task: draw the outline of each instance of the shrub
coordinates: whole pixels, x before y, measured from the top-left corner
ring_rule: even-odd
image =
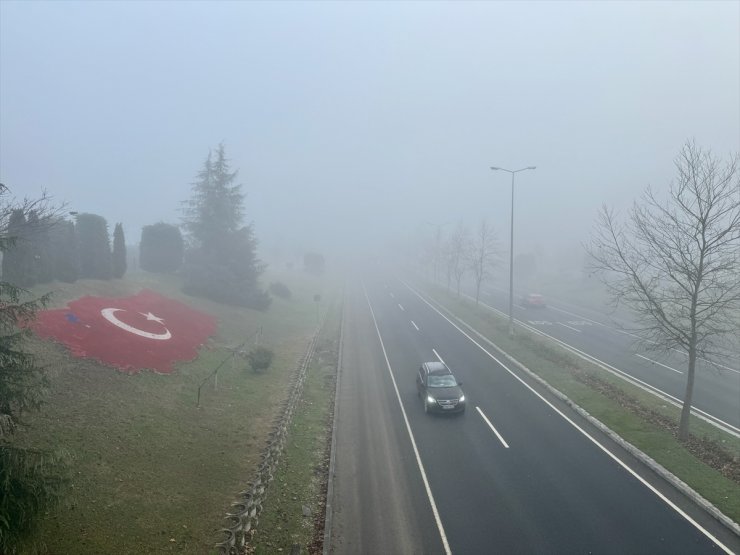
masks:
[[[189,295],[203,297],[221,303],[252,308],[257,310],[264,311],[268,309],[272,300],[268,293],[255,287],[247,281],[240,281],[231,268],[221,265],[214,264],[208,265],[195,261],[186,264],[183,268],[183,292]]]
[[[278,281],[270,284],[269,288],[269,292],[278,297],[285,299],[289,299],[291,296],[291,292],[287,286],[283,283]]]
[[[181,267],[183,260],[184,244],[180,229],[174,225],[161,222],[151,225],[145,226],[142,230],[139,255],[141,268],[146,271],[157,273],[173,273]]]
[[[271,349],[261,346],[256,346],[246,356],[250,366],[254,372],[258,372],[263,371],[269,368],[272,362],[274,355],[273,351]]]

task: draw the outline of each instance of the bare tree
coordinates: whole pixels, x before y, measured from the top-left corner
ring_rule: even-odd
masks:
[[[611,208],[603,207],[596,222],[595,231],[587,250],[591,258],[591,267],[598,271],[610,294],[615,305],[624,304],[636,314],[638,325],[637,334],[648,348],[661,351],[680,349],[688,355],[688,372],[679,428],[679,439],[687,440],[697,357],[712,359],[721,353],[723,342],[736,340],[740,327],[737,317],[740,306],[740,174],[737,153],[723,163],[691,141],[686,143],[675,160],[677,174],[665,202],[661,202],[650,188],[646,189],[641,203],[634,202],[627,223],[620,223]]]
[[[467,269],[468,254],[470,246],[469,233],[462,221],[460,221],[451,235],[447,245],[448,290],[449,286],[450,277],[454,276],[456,282],[457,296],[460,296],[461,281]]]
[[[48,195],[46,191],[42,191],[40,197],[36,199],[24,198],[20,200],[13,198],[9,189],[4,184],[0,183],[0,237],[6,237],[10,235],[11,218],[14,212],[22,214],[26,217],[34,213],[35,217],[31,222],[26,223],[23,229],[24,237],[29,237],[35,234],[52,229],[62,218],[67,207],[66,203],[59,205],[52,204],[52,197]]]
[[[476,306],[479,302],[480,290],[483,281],[492,275],[492,269],[499,254],[498,245],[498,241],[493,227],[489,225],[485,218],[481,220],[476,233],[469,254],[469,262],[474,278],[476,289]]]

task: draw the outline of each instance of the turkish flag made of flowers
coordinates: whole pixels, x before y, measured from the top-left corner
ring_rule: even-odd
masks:
[[[42,337],[54,339],[66,345],[74,356],[94,359],[127,372],[135,373],[143,369],[152,369],[161,373],[172,373],[174,362],[194,359],[197,355],[197,350],[216,330],[216,319],[210,315],[192,308],[182,303],[145,289],[133,296],[121,298],[110,298],[86,296],[68,303],[66,308],[50,310],[39,312],[32,326],[36,333]]]

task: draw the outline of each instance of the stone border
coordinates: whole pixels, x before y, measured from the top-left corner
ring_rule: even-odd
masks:
[[[333,410],[332,435],[328,473],[327,480],[327,491],[325,505],[324,531],[322,553],[324,555],[329,555],[330,551],[333,522],[333,506],[332,502],[334,493],[334,488],[333,483],[335,474],[336,458],[336,444],[337,440],[336,435],[338,415],[340,383],[343,355],[343,348],[346,304],[344,298],[342,301],[342,316],[340,326],[340,334],[335,385],[335,390]]]

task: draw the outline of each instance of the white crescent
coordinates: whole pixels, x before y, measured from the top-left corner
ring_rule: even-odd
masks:
[[[118,327],[128,332],[144,337],[156,340],[167,340],[172,337],[170,332],[165,326],[165,332],[160,334],[151,333],[134,327],[120,320],[115,316],[115,312],[120,311],[125,311],[124,309],[110,308],[101,309],[101,315],[108,321]],[[146,318],[149,320],[154,320],[162,323],[161,319],[152,316],[152,318]]]

